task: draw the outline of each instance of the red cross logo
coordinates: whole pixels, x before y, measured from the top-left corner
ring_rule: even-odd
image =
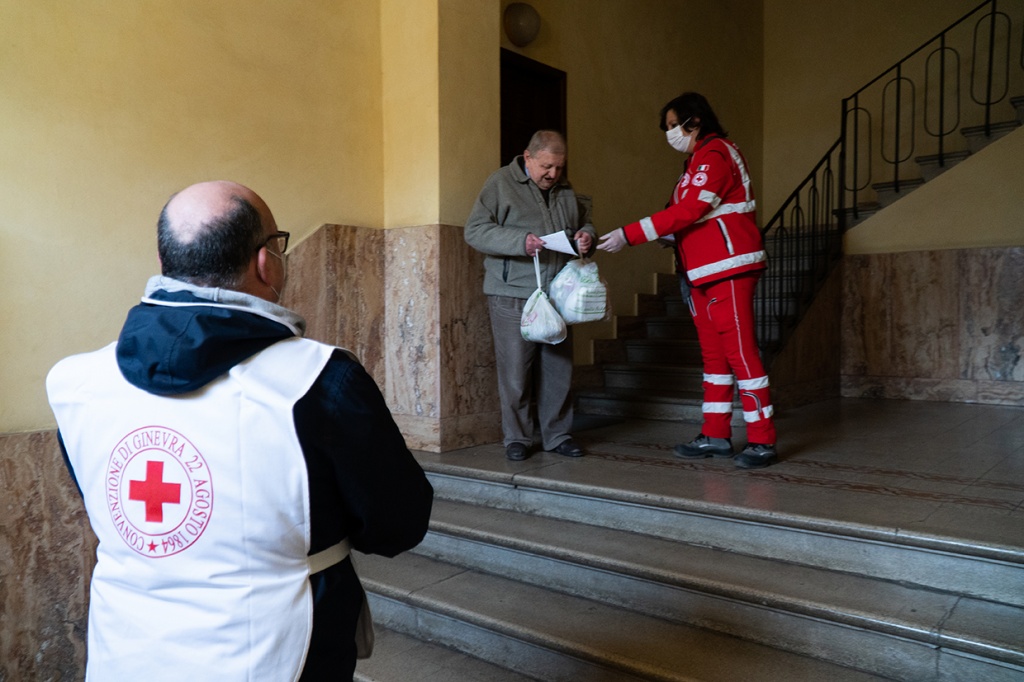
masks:
[[[163,503],[180,504],[180,483],[166,483],[162,481],[164,464],[162,461],[147,461],[146,476],[144,481],[130,480],[129,500],[145,502],[146,522],[163,523]]]

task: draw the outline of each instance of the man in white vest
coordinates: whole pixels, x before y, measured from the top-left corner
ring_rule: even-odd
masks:
[[[418,544],[426,532],[434,491],[410,453],[374,381],[347,351],[304,339],[305,320],[278,304],[286,276],[284,257],[289,233],[279,231],[267,205],[250,189],[228,181],[196,184],[172,196],[159,216],[158,244],[162,275],[150,279],[141,303],[130,311],[117,342],[97,351],[66,358],[50,371],[46,388],[58,424],[61,446],[99,542],[91,585],[86,678],[92,680],[351,680],[357,659],[372,642],[365,596],[348,555],[350,548],[391,557]]]

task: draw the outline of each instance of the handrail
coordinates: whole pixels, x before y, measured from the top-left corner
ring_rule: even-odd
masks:
[[[1010,129],[1010,124],[993,123],[993,116],[1011,113],[1007,97],[1011,86],[1024,95],[1024,0],[985,0],[841,101],[840,135],[809,174],[784,201],[762,230],[769,256],[769,274],[761,280],[755,302],[759,342],[767,364],[782,349],[821,283],[841,257],[842,233],[866,217],[950,166],[984,143],[967,137],[975,134],[988,140]],[[1020,51],[1019,70],[1014,70],[1010,51]],[[892,171],[875,181],[876,165]],[[952,135],[959,130],[965,138],[958,146]],[[910,176],[913,168],[920,169],[923,179]],[[968,92],[963,94],[962,81],[969,81]]]

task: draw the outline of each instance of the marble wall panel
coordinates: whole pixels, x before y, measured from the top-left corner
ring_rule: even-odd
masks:
[[[957,270],[958,252],[951,250],[892,253],[888,259],[890,289],[886,294],[890,311],[890,358],[889,373],[894,376],[952,379],[957,377],[959,342],[958,327],[960,319],[959,302],[959,276]]]
[[[889,374],[891,314],[887,292],[891,287],[889,263],[890,254],[845,257],[843,266],[844,278],[843,304],[841,324],[842,338],[841,366],[843,375]]]
[[[961,378],[983,381],[1005,381],[1024,382],[1024,282],[1024,247],[1002,249],[980,249],[960,252],[957,273],[962,282],[959,292],[963,323],[959,331],[962,349],[958,371]]]
[[[485,298],[482,293],[482,257],[464,243],[461,226],[433,225],[388,230],[386,246],[386,341],[388,372],[388,395],[397,420],[411,447],[439,452],[500,439],[494,355]]]
[[[63,464],[55,431],[0,435],[0,615],[0,680],[82,680],[84,675],[88,588],[95,559],[96,540],[89,527],[83,504]]]
[[[845,260],[841,393],[845,396],[975,402],[1024,406],[1024,247],[1013,247],[849,256]]]
[[[482,256],[465,245],[461,226],[431,225],[385,230],[326,225],[296,247],[289,256],[289,280],[283,302],[307,318],[309,337],[352,349],[375,378],[411,448],[437,451],[487,442],[500,439],[494,358],[485,298],[482,293]]]
[[[392,409],[399,414],[434,420],[440,419],[440,296],[438,263],[439,227],[432,225],[387,230],[385,240],[385,330],[384,335],[387,364],[386,392]]]
[[[289,251],[287,285],[281,302],[305,317],[308,324],[307,337],[346,348],[353,352],[384,391],[386,371],[384,336],[385,312],[384,283],[385,251],[385,234],[383,230],[337,225],[324,225],[308,238]]]

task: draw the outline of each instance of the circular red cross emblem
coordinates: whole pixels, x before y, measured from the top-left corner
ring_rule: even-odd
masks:
[[[146,557],[159,558],[179,553],[195,543],[208,526],[213,508],[213,489],[210,471],[203,456],[187,438],[172,429],[160,426],[149,426],[132,431],[116,445],[110,455],[106,480],[106,500],[115,529],[126,544],[136,552]]]

